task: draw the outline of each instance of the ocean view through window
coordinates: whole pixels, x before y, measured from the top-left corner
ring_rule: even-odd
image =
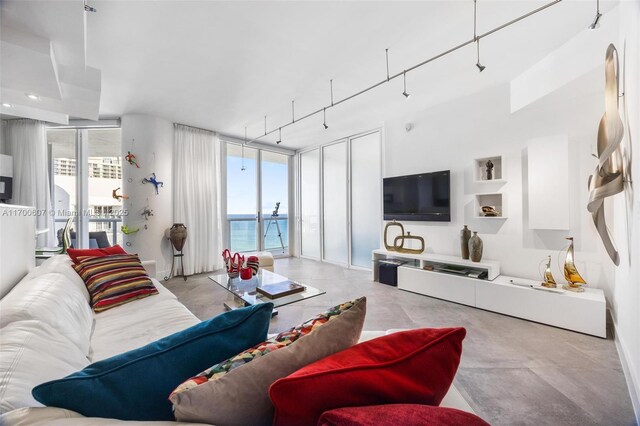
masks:
[[[228,247],[232,252],[244,252],[260,250],[269,250],[275,255],[288,255],[289,238],[288,223],[289,155],[281,154],[227,143],[226,168]]]

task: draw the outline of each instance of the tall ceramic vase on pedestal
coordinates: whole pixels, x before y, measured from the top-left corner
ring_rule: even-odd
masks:
[[[480,262],[482,258],[483,250],[483,242],[481,238],[477,234],[477,232],[473,232],[473,236],[469,240],[468,246],[470,254],[470,258],[472,262]]]
[[[185,225],[181,223],[174,223],[170,229],[170,233],[169,238],[173,246],[177,252],[181,252],[184,246],[187,236],[187,229]]]
[[[469,240],[471,236],[471,232],[467,227],[467,225],[464,225],[464,228],[461,230],[460,235],[461,251],[461,255],[463,259],[469,259],[470,254],[469,251]]]

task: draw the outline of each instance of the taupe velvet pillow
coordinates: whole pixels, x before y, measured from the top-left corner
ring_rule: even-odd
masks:
[[[366,311],[366,297],[351,302],[352,306],[326,322],[320,326],[313,326],[312,331],[289,344],[255,358],[223,374],[218,378],[208,381],[198,380],[199,384],[185,389],[178,389],[171,394],[170,399],[174,406],[174,415],[178,421],[207,423],[219,426],[234,425],[272,425],[274,407],[268,395],[269,388],[275,381],[288,375],[309,364],[350,347],[358,342],[363,327]],[[306,322],[301,326],[292,328],[293,331],[305,327]],[[200,380],[206,372],[200,374]]]

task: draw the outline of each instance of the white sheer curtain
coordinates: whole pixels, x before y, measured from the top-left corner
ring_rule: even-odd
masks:
[[[12,204],[28,206],[34,206],[38,213],[36,220],[36,230],[43,230],[48,229],[48,232],[39,235],[36,243],[37,247],[57,246],[53,217],[49,212],[52,207],[51,203],[46,132],[45,122],[24,119],[5,121],[5,142],[9,153],[13,158],[13,189]]]
[[[173,179],[174,177],[173,211],[174,223],[184,223],[189,231],[184,250],[184,268],[187,275],[215,270],[223,266],[221,257],[222,247],[222,233],[220,190],[220,143],[215,133],[178,124],[174,125]]]

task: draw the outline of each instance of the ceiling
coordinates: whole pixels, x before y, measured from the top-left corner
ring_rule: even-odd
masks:
[[[81,64],[86,43],[86,65],[100,73],[99,114],[104,117],[136,113],[156,115],[172,121],[243,137],[247,125],[249,139],[263,134],[265,114],[269,131],[291,121],[291,100],[295,100],[296,118],[330,104],[329,79],[333,79],[335,100],[342,99],[386,78],[385,48],[389,48],[390,70],[392,75],[473,37],[473,1],[295,1],[128,1],[88,0],[97,11],[79,19],[66,1],[30,1],[32,14],[36,4],[47,4],[47,13],[27,27],[33,34],[53,41],[55,54],[69,66]],[[392,115],[411,115],[425,108],[500,84],[505,84],[585,28],[595,15],[595,1],[566,0],[481,41],[481,62],[488,68],[480,74],[475,67],[475,47],[469,46],[407,74],[407,89],[413,96],[405,101],[401,77],[357,98],[327,110],[328,131],[322,127],[322,113],[282,130],[282,146],[297,149],[375,127]],[[479,34],[543,5],[549,1],[479,0],[478,7]],[[602,1],[601,8],[605,15],[616,6],[618,1]],[[11,19],[29,21],[14,10]],[[272,143],[277,139],[277,133],[261,140]],[[79,35],[86,19],[86,41]],[[15,1],[3,1],[3,10]],[[70,18],[73,23],[60,24]]]

